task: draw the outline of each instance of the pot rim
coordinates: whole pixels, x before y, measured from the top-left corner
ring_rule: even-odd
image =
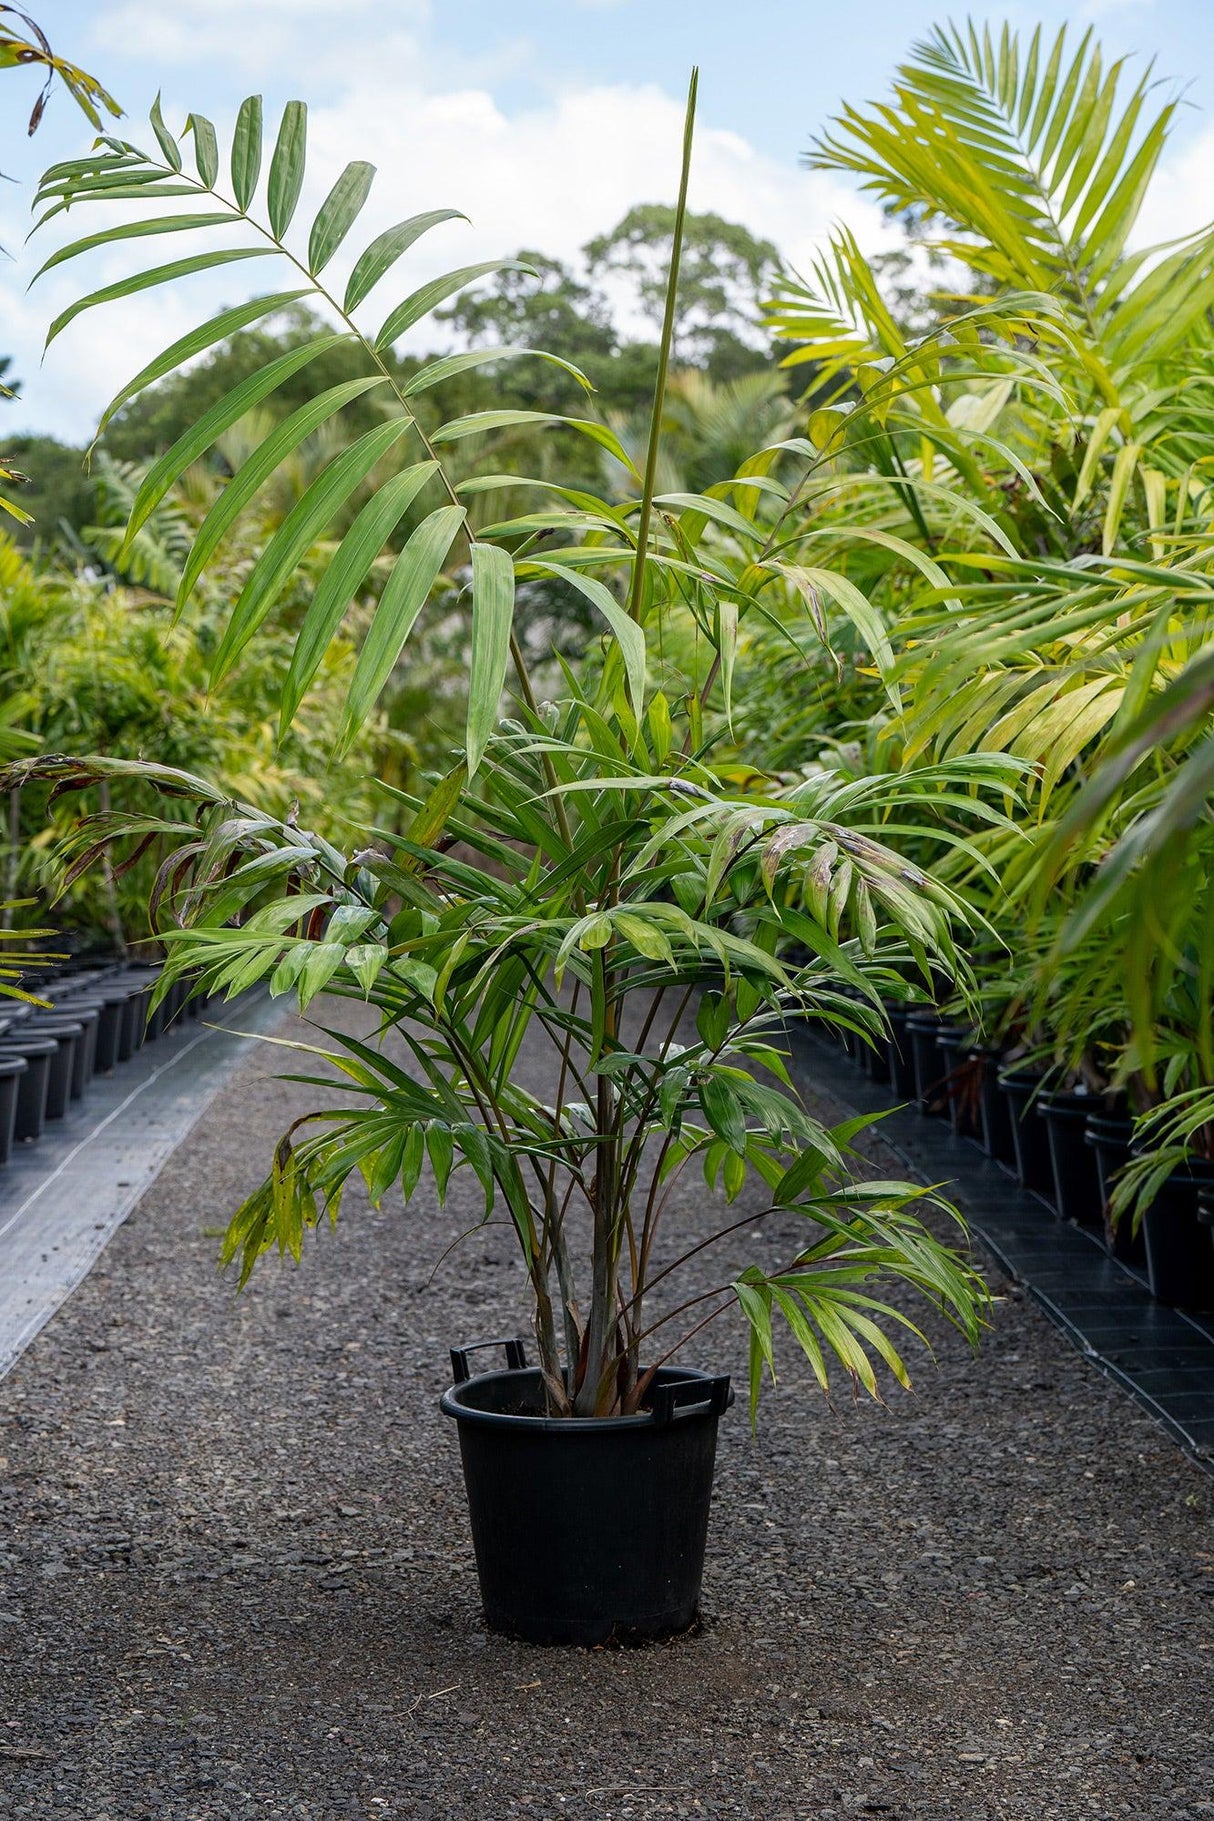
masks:
[[[0,1052],[9,1055],[17,1055],[30,1059],[52,1056],[59,1048],[57,1039],[51,1036],[41,1037],[33,1035],[17,1037],[6,1034],[0,1037]]]
[[[672,1422],[660,1422],[652,1408],[630,1415],[601,1418],[532,1416],[477,1408],[462,1401],[469,1391],[493,1381],[500,1382],[536,1381],[542,1377],[538,1367],[510,1368],[478,1374],[448,1388],[440,1397],[440,1409],[447,1417],[476,1426],[574,1437],[664,1427],[697,1416],[719,1417],[735,1400],[728,1375],[715,1375],[697,1368],[672,1366],[658,1369],[654,1384],[702,1383],[709,1394],[706,1400],[689,1408],[674,1411]]]

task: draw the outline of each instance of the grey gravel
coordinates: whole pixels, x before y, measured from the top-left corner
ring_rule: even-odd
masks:
[[[723,1426],[702,1633],[647,1650],[548,1651],[500,1640],[482,1629],[454,1435],[437,1409],[450,1343],[526,1328],[522,1276],[503,1228],[478,1231],[426,1288],[441,1253],[476,1217],[467,1192],[371,1211],[351,1186],[337,1233],[321,1233],[301,1268],[266,1266],[240,1299],[215,1270],[215,1230],[262,1173],[273,1140],[312,1097],[273,1079],[264,1052],[245,1063],[71,1299],[0,1387],[0,1816],[79,1821],[369,1821],[498,1821],[498,1817],[753,1817],[757,1821],[836,1821],[873,1814],[899,1821],[1069,1821],[1214,1816],[1213,1486],[1142,1412],[1091,1369],[1013,1288],[1004,1284],[990,1339],[976,1358],[950,1331],[936,1334],[938,1370],[919,1363],[914,1396],[826,1405],[788,1348],[752,1438],[741,1401]],[[723,1325],[700,1338],[694,1363],[744,1373],[743,1335]],[[771,1262],[787,1247],[788,1226],[747,1239],[747,1255]],[[724,1274],[705,1254],[684,1293]],[[693,1190],[682,1231],[696,1231]]]

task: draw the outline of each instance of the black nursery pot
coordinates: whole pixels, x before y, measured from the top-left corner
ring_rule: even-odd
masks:
[[[51,1060],[48,1078],[46,1118],[52,1120],[64,1117],[67,1111],[78,1063],[85,1051],[85,1028],[83,1023],[64,1016],[43,1015],[30,1020],[29,1031],[33,1036],[54,1038],[58,1050]]]
[[[868,1049],[865,1062],[866,1072],[875,1085],[888,1085],[891,1080],[891,1068],[889,1044],[886,1038],[879,1035],[875,1040],[874,1046]]]
[[[1014,1170],[1017,1162],[1011,1115],[1006,1094],[1000,1082],[1000,1053],[993,1050],[975,1049],[970,1059],[982,1065],[979,1093],[979,1106],[981,1141],[986,1153],[993,1160]]]
[[[887,1041],[888,1079],[898,1100],[904,1101],[913,1099],[916,1093],[912,1050],[907,1026],[908,1008],[904,1002],[886,1001],[884,1007],[890,1035]]]
[[[909,1014],[906,1021],[906,1031],[912,1058],[915,1097],[922,1113],[943,1113],[946,1109],[946,1095],[943,1084],[945,1065],[938,1041],[943,1022],[937,1013],[920,1011]]]
[[[1054,1191],[1053,1169],[1046,1126],[1034,1098],[1040,1086],[1041,1076],[1010,1069],[997,1078],[1007,1100],[1012,1133],[1016,1173],[1023,1187],[1039,1194],[1052,1202]]]
[[[110,1074],[117,1061],[128,994],[125,988],[113,987],[103,982],[78,996],[66,995],[58,1001],[57,1010],[68,1016],[82,1015],[86,1010],[95,1010],[97,1014],[96,1036],[93,1042],[93,1073]]]
[[[1198,1220],[1209,1236],[1212,1254],[1214,1254],[1214,1184],[1205,1184],[1199,1187],[1197,1200]]]
[[[1086,1140],[1088,1119],[1093,1097],[1085,1094],[1058,1092],[1041,1095],[1038,1104],[1046,1129],[1053,1172],[1055,1205],[1060,1216],[1084,1226],[1099,1228],[1103,1220],[1103,1198],[1092,1152]]]
[[[142,1048],[147,1036],[148,1006],[152,989],[149,983],[133,982],[126,985],[127,997],[123,1009],[118,1048],[118,1061],[128,1061],[135,1052]]]
[[[1214,1166],[1194,1158],[1186,1169],[1167,1177],[1143,1217],[1141,1229],[1145,1244],[1149,1284],[1154,1299],[1168,1306],[1195,1311],[1214,1311],[1214,1251],[1209,1228],[1200,1221],[1198,1211],[1199,1191],[1214,1187]]]
[[[8,1162],[14,1141],[20,1080],[28,1071],[28,1064],[23,1057],[12,1055],[0,1055],[0,1165]]]
[[[46,1037],[7,1035],[0,1039],[0,1059],[23,1058],[28,1067],[18,1076],[14,1134],[15,1138],[22,1141],[37,1139],[44,1131],[51,1066],[59,1046],[53,1038]]]
[[[977,1071],[972,1062],[974,1035],[973,1030],[958,1026],[942,1026],[937,1035],[937,1044],[941,1062],[950,1123],[954,1132],[960,1136],[976,1136],[979,1132]]]
[[[1106,1243],[1111,1254],[1118,1262],[1137,1269],[1144,1269],[1146,1264],[1145,1242],[1141,1230],[1135,1232],[1129,1215],[1113,1225],[1109,1210],[1116,1174],[1129,1162],[1133,1126],[1130,1120],[1102,1112],[1088,1114],[1084,1139],[1092,1152],[1096,1168]]]
[[[474,1548],[488,1627],[539,1644],[594,1646],[608,1641],[643,1642],[684,1632],[697,1620],[719,1419],[732,1400],[729,1379],[682,1368],[662,1368],[655,1374],[651,1409],[635,1416],[600,1419],[547,1418],[541,1373],[524,1367],[521,1342],[505,1343],[510,1370],[468,1377],[467,1348],[452,1352],[456,1383],[442,1396],[441,1409],[457,1421]]]

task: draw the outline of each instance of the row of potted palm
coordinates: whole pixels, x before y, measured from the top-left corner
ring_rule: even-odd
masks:
[[[914,1103],[925,1115],[947,1118],[957,1134],[972,1141],[1065,1219],[1099,1234],[1114,1259],[1147,1281],[1157,1301],[1196,1312],[1214,1309],[1214,1166],[1200,1149],[1202,1132],[1214,1112],[1210,1090],[1189,1090],[1152,1105],[1144,1095],[1137,1110],[1106,1056],[1107,1072],[1062,1070],[1048,1044],[1030,1045],[1021,1034],[1002,1044],[977,1029],[967,1017],[921,1002],[892,1001],[886,1008],[889,1033],[871,1046],[848,1034],[843,1045],[874,1082],[888,1086],[893,1101]]]
[[[910,336],[887,306],[872,266],[842,234],[807,277],[784,285],[772,321],[819,383],[821,431],[836,455],[835,496],[816,507],[821,547],[841,551],[881,619],[887,650],[868,640],[885,695],[855,705],[854,770],[998,753],[1020,768],[1004,822],[978,836],[946,872],[1000,939],[975,953],[976,993],[962,1006],[945,991],[909,1022],[908,1039],[957,1119],[985,1118],[988,1144],[1080,1219],[1114,1218],[1113,1245],[1131,1253],[1143,1236],[1158,1293],[1188,1303],[1212,1300],[1209,1233],[1198,1224],[1197,1193],[1214,1152],[1209,791],[1214,774],[1209,440],[1214,423],[1208,313],[1214,289],[1214,236],[1206,224],[1168,247],[1142,250],[1139,213],[1172,128],[1177,103],[1120,64],[1109,70],[1094,39],[958,25],[936,29],[899,68],[887,103],[847,109],[813,148],[814,163],[855,176],[907,223],[948,278],[927,335]]]

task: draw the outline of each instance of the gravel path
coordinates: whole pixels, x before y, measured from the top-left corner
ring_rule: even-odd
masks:
[[[310,1096],[272,1080],[265,1052],[246,1062],[81,1287],[0,1387],[0,1816],[97,1821],[228,1821],[228,1817],[474,1821],[576,1815],[582,1821],[669,1816],[829,1821],[859,1813],[912,1821],[1214,1816],[1213,1486],[1125,1396],[1096,1375],[1014,1290],[999,1303],[993,1334],[977,1359],[950,1334],[889,1409],[818,1398],[790,1351],[752,1439],[741,1406],[724,1422],[702,1634],[645,1651],[548,1652],[489,1637],[481,1627],[454,1433],[437,1410],[450,1342],[525,1328],[522,1280],[506,1232],[493,1226],[467,1242],[463,1289],[449,1261],[425,1294],[435,1259],[472,1217],[468,1196],[371,1213],[351,1187],[338,1233],[322,1235],[301,1270],[266,1267],[239,1301],[214,1269],[215,1229],[261,1174],[273,1140]],[[709,1330],[694,1363],[744,1371],[741,1333]],[[780,1234],[767,1230],[749,1254],[774,1257]]]

